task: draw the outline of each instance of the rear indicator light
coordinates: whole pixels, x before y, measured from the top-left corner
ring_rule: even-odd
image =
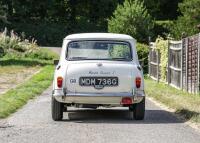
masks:
[[[62,88],[63,80],[63,78],[61,77],[57,77],[57,86],[60,88]]]
[[[140,88],[141,86],[141,77],[136,77],[135,81],[136,87],[136,88]]]
[[[122,97],[121,104],[124,105],[130,105],[134,102],[132,102],[132,98],[128,97],[124,97],[123,99]]]

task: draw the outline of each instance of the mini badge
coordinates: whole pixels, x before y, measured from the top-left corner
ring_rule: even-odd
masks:
[[[100,67],[104,64],[101,63],[97,63],[97,66]]]

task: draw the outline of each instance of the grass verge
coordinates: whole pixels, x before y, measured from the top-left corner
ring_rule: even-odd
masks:
[[[12,113],[14,113],[14,112],[25,104],[26,104],[28,100],[33,98],[36,96],[41,94],[45,89],[49,87],[51,83],[53,78],[54,66],[52,65],[45,65],[38,74],[32,76],[29,80],[18,86],[14,89],[9,90],[9,91],[4,94],[0,96],[0,118],[4,118],[8,116]]]
[[[1,67],[5,66],[3,67],[8,66],[20,66],[27,67],[40,66],[44,66],[52,64],[54,62],[51,60],[43,60],[39,59],[23,58],[1,58],[0,61],[0,67],[3,66]]]
[[[151,97],[160,102],[173,109],[175,109],[176,113],[182,116],[185,120],[189,121],[188,120],[196,123],[200,123],[200,95],[196,95],[190,94],[186,92],[179,90],[178,90],[163,83],[158,83],[148,78],[145,78],[145,89],[147,96]]]

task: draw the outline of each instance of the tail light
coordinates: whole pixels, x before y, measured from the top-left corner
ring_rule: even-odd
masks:
[[[134,102],[132,102],[132,98],[128,97],[124,97],[123,99],[122,97],[121,104],[124,105],[130,105]]]
[[[57,77],[57,86],[60,88],[62,88],[63,80],[63,78],[61,77]]]
[[[140,88],[141,86],[141,77],[136,77],[135,82],[136,88]]]

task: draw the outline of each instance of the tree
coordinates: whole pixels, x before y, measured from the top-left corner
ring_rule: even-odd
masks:
[[[75,29],[74,33],[75,32],[95,32],[99,31],[104,32],[102,31],[107,31],[107,20],[113,13],[119,3],[121,3],[122,0],[97,0],[99,1],[93,0],[65,0],[66,8],[70,14],[69,20],[72,24],[73,29]]]
[[[200,0],[184,0],[182,4],[181,2],[179,5],[179,9],[182,15],[178,17],[179,18],[175,21],[174,25],[171,30],[172,35],[177,39],[181,38],[182,34],[184,33],[189,36],[195,34],[199,32],[199,31],[196,26],[200,24],[200,7],[199,9],[200,4]]]
[[[8,23],[6,14],[4,6],[0,0],[0,22],[7,23]],[[0,25],[1,27],[1,23]]]
[[[143,2],[140,2],[140,0],[125,0],[123,4],[118,6],[114,13],[114,16],[109,19],[108,22],[108,28],[109,32],[117,33],[121,33],[128,34],[132,36],[141,42],[147,42],[148,40],[148,36],[152,35],[151,34],[151,30],[153,27],[153,21],[151,17],[144,6]]]
[[[178,3],[182,1],[183,0],[144,0],[144,2],[144,4],[148,10],[148,11],[152,17],[153,16],[156,20],[169,20],[176,19],[179,14],[180,14],[178,10],[177,12],[178,7]],[[143,1],[143,0],[140,0],[142,1]]]
[[[63,43],[62,42],[63,37],[67,35],[72,33],[93,32],[107,32],[107,23],[108,23],[107,19],[110,18],[119,3],[121,3],[125,0],[63,0],[5,0],[0,0],[0,29],[4,29],[6,26],[9,30],[13,30],[19,34],[23,32],[25,38],[34,37],[37,39],[39,44],[46,45],[50,45],[52,46],[54,45],[61,46],[57,44]],[[5,17],[5,15],[10,23],[3,23],[1,19]],[[2,8],[3,6],[3,11],[1,14]]]

